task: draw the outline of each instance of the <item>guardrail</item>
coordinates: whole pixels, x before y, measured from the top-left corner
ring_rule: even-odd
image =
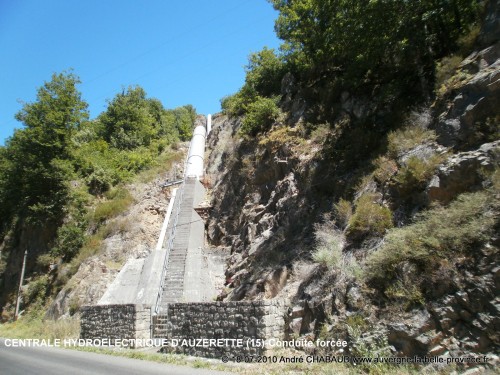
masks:
[[[161,303],[161,298],[163,293],[163,289],[165,285],[165,280],[168,264],[170,252],[173,246],[178,221],[182,203],[183,199],[186,177],[187,166],[190,152],[191,148],[191,143],[190,143],[185,161],[184,162],[184,179],[182,180],[182,184],[178,191],[179,192],[177,206],[176,204],[175,208],[174,220],[172,225],[170,234],[167,238],[166,252],[163,266],[162,271],[159,288],[154,309],[151,310],[152,315],[156,315],[158,315]],[[151,322],[153,322],[153,316],[152,317]]]

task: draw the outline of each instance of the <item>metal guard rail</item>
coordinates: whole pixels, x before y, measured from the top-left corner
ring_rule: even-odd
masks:
[[[168,238],[164,263],[162,269],[160,284],[159,288],[153,313],[157,316],[160,308],[162,292],[165,285],[165,278],[168,265],[169,258],[170,252],[173,246],[180,210],[183,199],[185,184],[186,176],[184,175],[184,179],[180,188],[180,193],[178,197],[178,202],[175,208],[175,216],[170,235],[165,238]],[[191,143],[190,143],[187,154],[184,164],[184,173],[186,173],[189,156],[191,148]]]

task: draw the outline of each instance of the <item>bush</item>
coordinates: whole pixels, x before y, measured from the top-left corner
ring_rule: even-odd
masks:
[[[272,128],[274,129],[268,133],[259,141],[259,145],[262,146],[267,147],[269,151],[274,154],[284,147],[292,147],[301,146],[301,150],[304,151],[305,141],[299,134],[299,130],[296,128],[285,127]]]
[[[257,95],[254,89],[248,85],[244,85],[238,92],[232,95],[229,95],[221,99],[221,106],[223,113],[230,117],[240,116],[246,113],[248,105],[256,99]]]
[[[95,224],[100,224],[111,218],[116,216],[124,212],[133,202],[133,198],[128,191],[124,188],[115,188],[108,192],[106,196],[109,200],[99,204],[95,209],[92,217]]]
[[[353,215],[349,221],[348,230],[348,235],[356,237],[358,236],[371,235],[378,235],[380,236],[384,234],[386,230],[393,227],[392,216],[390,209],[386,207],[373,202],[374,197],[370,194],[365,194],[360,197],[356,203],[356,208]]]
[[[433,130],[429,130],[419,126],[409,126],[409,127],[391,132],[388,136],[388,155],[393,158],[396,159],[408,151],[421,144],[431,141],[435,141],[437,138],[436,134]]]
[[[342,252],[345,242],[344,235],[334,228],[333,223],[329,222],[320,225],[315,225],[315,236],[316,242],[315,249],[312,255],[313,260],[317,263],[321,264],[331,270],[338,267],[341,263],[342,259]]]
[[[408,159],[405,166],[401,168],[395,177],[396,181],[399,185],[400,190],[405,194],[411,193],[416,190],[424,188],[426,184],[434,174],[438,166],[443,162],[446,157],[445,155],[434,155],[427,159],[423,159],[413,156]]]
[[[450,78],[454,76],[459,66],[463,59],[461,56],[451,55],[444,58],[437,62],[436,66],[435,81],[435,89],[437,90],[441,88]]]
[[[254,89],[260,95],[268,97],[270,96],[279,94],[281,89],[281,83],[285,67],[282,57],[275,54],[274,50],[264,47],[264,49],[249,56],[249,62],[246,68],[246,84]]]
[[[385,294],[389,299],[394,301],[397,303],[402,303],[405,310],[409,310],[417,305],[424,305],[425,300],[419,288],[413,283],[406,283],[399,281],[389,286],[386,290]]]
[[[280,111],[277,105],[277,98],[267,98],[258,96],[256,100],[248,105],[247,112],[240,130],[242,134],[253,136],[260,132],[267,130],[273,124],[280,112]]]
[[[384,156],[380,156],[373,163],[376,168],[373,174],[374,179],[379,183],[383,184],[390,180],[394,176],[398,170],[398,167],[395,161]]]
[[[45,301],[45,296],[47,295],[49,287],[49,275],[42,275],[29,282],[23,291],[23,301],[25,308],[29,305],[31,309],[36,310],[42,307],[42,306]]]
[[[408,271],[403,271],[413,268],[413,273],[423,279],[432,279],[433,272],[441,267],[442,259],[451,261],[459,256],[468,254],[489,239],[495,231],[495,225],[498,225],[498,215],[500,207],[498,200],[493,197],[493,193],[485,192],[462,194],[447,207],[438,207],[427,211],[419,215],[415,223],[403,228],[391,230],[385,238],[383,246],[367,258],[365,274],[367,282],[385,289]]]
[[[344,228],[348,225],[349,221],[351,218],[353,213],[352,209],[352,205],[349,201],[342,199],[340,199],[338,203],[334,205],[334,208],[336,215],[337,220],[342,228]]]

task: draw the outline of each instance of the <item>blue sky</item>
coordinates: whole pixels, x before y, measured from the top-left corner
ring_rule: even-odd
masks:
[[[0,0],[0,144],[13,133],[14,128],[23,126],[14,119],[14,114],[22,108],[21,102],[31,102],[35,100],[37,88],[50,79],[52,74],[72,68],[82,81],[79,88],[93,118],[106,109],[106,99],[110,99],[124,87],[137,84],[143,87],[149,96],[160,99],[166,108],[173,108],[186,104],[193,104],[199,113],[214,113],[220,110],[220,98],[239,89],[244,81],[244,68],[249,54],[265,47],[276,48],[280,45],[273,28],[277,14],[267,0],[84,0]]]

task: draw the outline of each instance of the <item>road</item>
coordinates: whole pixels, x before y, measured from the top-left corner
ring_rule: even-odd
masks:
[[[7,375],[90,375],[107,375],[111,374],[126,375],[156,375],[160,374],[177,375],[211,375],[224,374],[223,372],[159,363],[127,358],[60,348],[36,347],[6,347],[4,339],[0,339],[0,375]]]

